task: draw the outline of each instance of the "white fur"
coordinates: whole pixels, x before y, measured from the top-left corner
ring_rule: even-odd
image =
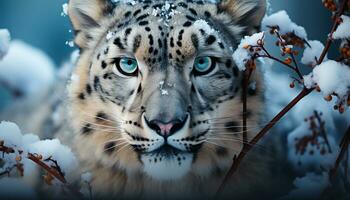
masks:
[[[155,179],[161,181],[174,180],[182,178],[184,176],[190,171],[193,158],[193,154],[187,153],[181,153],[176,156],[174,155],[170,155],[166,157],[162,155],[148,154],[150,155],[143,155],[142,154],[141,159],[143,163],[143,170],[146,174]],[[181,164],[179,163],[178,158],[182,159],[181,160]],[[157,160],[157,162],[154,161],[155,157]],[[161,157],[161,162],[160,160]]]

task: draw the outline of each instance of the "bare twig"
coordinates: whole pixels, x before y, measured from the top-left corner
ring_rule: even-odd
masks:
[[[39,158],[33,154],[32,153],[28,153],[28,154],[27,158],[33,161],[34,162],[42,168],[52,175],[60,181],[65,184],[67,183],[66,179],[56,170],[53,168],[49,166],[45,163]]]
[[[350,139],[350,127],[349,127],[346,132],[340,144],[341,150],[335,162],[334,166],[329,172],[329,179],[332,180],[335,176],[339,167],[340,164],[343,159],[344,156],[349,147]]]
[[[248,132],[247,134],[247,93],[249,81],[250,78],[253,70],[250,68],[249,68],[245,70],[243,74],[243,82],[242,86],[243,86],[242,90],[243,112],[242,116],[243,118],[243,145],[247,145],[248,141],[247,136]]]
[[[292,108],[303,98],[309,94],[314,90],[310,89],[304,88],[298,95],[269,122],[249,143],[249,145],[245,145],[242,150],[237,157],[235,156],[233,160],[233,163],[231,167],[225,177],[216,194],[220,194],[223,190],[226,185],[231,177],[238,168],[239,165],[243,159],[246,155],[260,139],[264,137],[269,130]]]

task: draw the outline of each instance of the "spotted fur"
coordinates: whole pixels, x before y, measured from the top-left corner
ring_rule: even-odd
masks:
[[[78,78],[69,85],[69,92],[71,120],[74,131],[72,144],[80,159],[83,171],[91,171],[93,175],[92,186],[97,196],[174,198],[179,197],[207,197],[213,195],[223,177],[232,163],[232,158],[242,149],[242,100],[241,96],[242,76],[233,62],[231,56],[242,36],[256,32],[265,11],[265,2],[261,0],[227,0],[216,4],[203,1],[188,0],[160,1],[139,1],[135,5],[121,1],[114,4],[106,0],[69,0],[69,15],[76,33],[75,42],[81,49],[81,54],[76,66],[75,74]],[[248,99],[248,127],[248,138],[253,138],[263,103],[261,95],[262,87],[259,72],[255,71],[250,82],[257,86],[249,88]],[[121,55],[136,58],[139,66],[139,75],[132,77],[123,76],[115,72],[116,62]],[[174,133],[166,137],[158,133],[146,119],[155,119],[167,122],[175,118],[184,122]],[[207,75],[193,75],[193,61],[199,56],[211,56],[215,61],[215,69]],[[239,177],[255,182],[252,177],[258,176],[256,172],[261,170],[248,165]],[[164,147],[165,142],[168,149],[160,152],[156,150]],[[228,192],[240,191],[236,184],[235,189]]]

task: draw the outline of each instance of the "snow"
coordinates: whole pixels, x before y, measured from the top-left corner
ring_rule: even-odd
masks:
[[[61,16],[67,16],[68,14],[68,4],[66,3],[65,2],[62,6],[62,11]]]
[[[34,97],[38,97],[42,94],[46,93],[53,83],[55,78],[55,67],[53,62],[44,52],[21,41],[15,40],[10,43],[10,49],[8,53],[0,63],[0,79],[4,82],[11,88],[15,88],[20,91],[26,96]]]
[[[339,149],[334,137],[331,135],[335,131],[329,127],[326,131],[328,133],[327,138],[329,143],[331,147],[332,152],[328,152],[328,147],[325,143],[324,139],[320,136],[315,140],[320,145],[308,143],[305,149],[305,152],[302,154],[296,146],[299,141],[305,137],[311,137],[313,131],[309,129],[309,122],[303,121],[295,130],[288,134],[287,140],[288,144],[288,158],[291,163],[294,167],[295,170],[301,172],[305,172],[311,169],[319,169],[320,166],[325,169],[330,169],[333,165],[336,158],[338,154]],[[331,123],[333,121],[329,121]]]
[[[324,46],[320,41],[314,40],[310,40],[312,41],[308,41],[308,43],[310,46],[310,47],[308,46],[305,48],[301,62],[306,65],[310,65],[314,66],[316,63],[324,48]],[[327,55],[324,60],[326,61],[327,59]]]
[[[203,29],[207,34],[211,34],[216,31],[212,28],[211,27],[208,23],[208,22],[202,19],[198,19],[200,20],[196,20],[193,25],[193,26],[197,28],[196,29],[200,30],[198,29]]]
[[[332,38],[335,39],[343,39],[350,38],[350,17],[343,15],[341,17],[342,21],[335,32],[333,33]]]
[[[307,173],[305,176],[300,178],[296,178],[294,182],[293,183],[296,188],[292,191],[291,191],[287,197],[283,198],[284,199],[319,199],[323,192],[325,188],[329,185],[328,178],[328,174],[326,173],[319,174],[311,173]]]
[[[74,47],[74,41],[66,41],[65,44],[70,47]]]
[[[265,16],[263,20],[262,21],[262,25],[263,29],[265,29],[269,30],[269,27],[274,27],[278,26],[278,27],[280,34],[294,33],[297,36],[303,39],[307,39],[307,34],[304,28],[292,22],[290,18],[285,10],[281,10],[281,11],[275,13],[269,16]]]
[[[4,59],[3,58],[7,53],[9,49],[10,38],[10,34],[8,30],[6,29],[0,29],[0,60]]]
[[[237,66],[241,71],[245,70],[247,61],[251,59],[252,57],[256,52],[254,49],[254,51],[250,51],[249,48],[246,47],[251,46],[257,46],[258,41],[264,39],[264,32],[259,32],[261,33],[256,33],[251,36],[245,36],[241,41],[238,47],[235,51],[232,56]]]
[[[326,96],[333,94],[331,93],[336,93],[340,99],[347,97],[349,93],[350,81],[350,69],[347,65],[337,62],[333,60],[328,60],[315,67],[312,72],[308,75],[304,76],[304,83],[307,88],[311,88],[316,85],[320,87],[322,93]]]
[[[4,199],[37,199],[37,195],[34,190],[34,188],[25,182],[24,179],[5,177],[4,177],[0,179],[0,196]]]
[[[42,155],[44,160],[50,157],[58,162],[58,164],[61,168],[64,173],[69,173],[74,170],[75,170],[78,165],[76,158],[72,152],[71,149],[61,144],[59,140],[57,139],[54,139],[50,140],[44,140],[36,142],[30,145],[28,151],[31,153],[36,153]],[[49,160],[47,163],[52,164]]]
[[[108,31],[107,36],[106,34],[106,39],[109,40],[115,36],[115,32],[111,31]]]
[[[13,147],[18,146],[18,147],[22,146],[22,135],[20,130],[16,124],[9,122],[1,122],[0,125],[0,141],[5,141],[4,145],[8,146],[9,147]]]
[[[4,154],[3,158],[5,162],[4,168],[14,165],[14,159],[16,155],[18,150],[23,150],[23,155],[27,155],[27,153],[38,154],[43,156],[43,161],[51,156],[52,159],[57,161],[59,166],[64,173],[67,174],[73,171],[77,168],[78,164],[77,160],[71,149],[61,144],[58,139],[46,140],[42,140],[40,141],[38,135],[28,134],[22,135],[21,131],[16,124],[9,122],[0,122],[0,140],[4,141],[4,145],[10,147],[14,148],[16,152],[13,154]],[[26,157],[22,156],[22,162],[24,165],[24,170],[28,169],[30,171],[24,171],[25,174],[30,175],[33,167],[33,163],[29,160]],[[45,161],[48,165],[52,165],[51,161]]]

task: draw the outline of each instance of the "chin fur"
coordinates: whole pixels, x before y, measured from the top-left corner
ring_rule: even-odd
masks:
[[[193,154],[187,153],[178,153],[180,154],[168,155],[157,155],[147,154],[140,156],[143,163],[143,170],[147,175],[156,180],[162,181],[166,181],[179,179],[186,175],[190,170],[193,158]]]

